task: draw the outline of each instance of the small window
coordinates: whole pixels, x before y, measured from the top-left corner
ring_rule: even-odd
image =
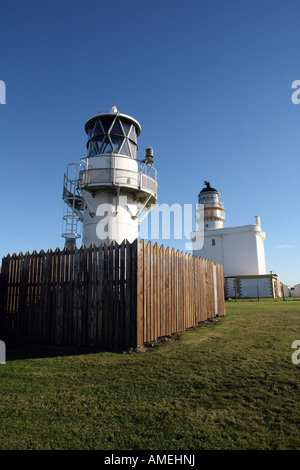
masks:
[[[215,246],[215,239],[212,239],[212,246]]]

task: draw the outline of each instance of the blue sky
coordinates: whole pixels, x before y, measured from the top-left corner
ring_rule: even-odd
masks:
[[[263,229],[266,233],[265,247],[267,270],[279,273],[282,281],[292,285],[300,282],[299,203],[300,106],[292,103],[292,81],[300,79],[299,55],[300,33],[299,23],[300,5],[298,0],[245,0],[127,1],[11,0],[1,6],[0,27],[0,79],[6,82],[6,105],[0,105],[0,151],[2,167],[1,195],[2,205],[0,257],[15,252],[62,247],[64,242],[61,237],[63,205],[61,197],[63,176],[67,164],[84,158],[86,138],[83,125],[89,117],[102,110],[108,110],[114,101],[120,111],[137,119],[143,128],[139,141],[139,157],[143,157],[143,148],[153,146],[155,154],[155,166],[159,174],[159,203],[195,204],[205,179],[220,191],[226,214],[225,227],[254,223],[254,215],[260,215]],[[186,240],[170,240],[169,245],[183,250]]]

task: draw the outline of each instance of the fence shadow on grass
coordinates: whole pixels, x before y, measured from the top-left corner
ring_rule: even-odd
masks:
[[[24,346],[20,345],[6,345],[6,363],[19,360],[39,359],[46,358],[64,357],[71,356],[89,355],[109,353],[120,354],[123,352],[121,351],[106,351],[102,349],[92,348],[81,348],[65,347],[61,347],[38,345],[28,345]]]

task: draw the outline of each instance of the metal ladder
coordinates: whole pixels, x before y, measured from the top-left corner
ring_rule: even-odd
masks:
[[[83,218],[84,197],[79,188],[78,184],[80,167],[84,166],[76,162],[67,165],[67,170],[64,175],[63,190],[63,195],[62,197],[64,202],[63,229],[62,237],[66,239],[66,245],[71,244],[75,244],[75,240],[81,237],[80,229]]]

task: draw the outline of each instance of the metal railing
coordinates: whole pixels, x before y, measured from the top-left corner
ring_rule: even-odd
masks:
[[[85,168],[80,171],[78,181],[79,187],[91,186],[112,185],[110,184],[132,187],[136,187],[147,190],[156,195],[158,184],[157,186],[158,175],[156,170],[152,164],[145,163],[144,161],[139,160],[117,154],[111,154],[113,158],[110,158],[110,165],[106,168],[93,168],[91,163],[89,161],[89,156],[80,160],[85,164]],[[115,161],[116,157],[119,161],[120,158],[129,159],[138,164],[137,171],[125,168],[116,168]]]
[[[212,208],[216,207],[220,207],[224,209],[224,207],[225,207],[223,202],[215,202],[217,201],[205,202],[201,201],[201,203],[199,203],[204,205],[204,207],[212,207]]]

